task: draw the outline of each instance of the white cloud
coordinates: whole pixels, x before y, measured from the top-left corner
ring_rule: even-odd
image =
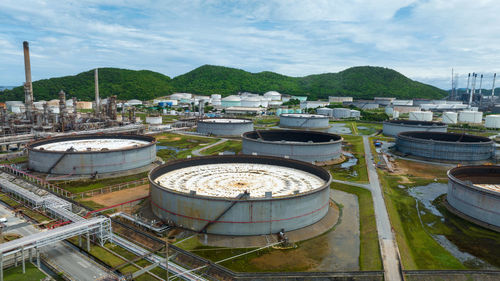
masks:
[[[110,66],[137,69],[150,69],[172,76],[179,75],[203,64],[216,64],[236,67],[255,72],[266,70],[297,76],[326,72],[335,72],[351,66],[364,65],[377,65],[393,68],[412,78],[430,82],[441,87],[448,87],[451,67],[462,73],[498,71],[500,42],[500,25],[496,24],[496,18],[500,11],[498,1],[447,1],[443,0],[411,1],[326,0],[318,1],[293,0],[255,1],[126,1],[97,0],[87,1],[24,1],[23,6],[12,0],[2,0],[0,6],[0,84],[21,84],[23,79],[22,40],[29,40],[31,45],[33,77],[42,78],[73,74],[96,67]],[[403,7],[406,14],[397,12]]]

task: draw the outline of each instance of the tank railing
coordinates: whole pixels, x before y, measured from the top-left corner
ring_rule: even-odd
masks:
[[[49,191],[65,197],[68,198],[73,198],[74,196],[72,193],[38,177],[18,169],[10,165],[6,164],[0,164],[0,168],[9,173],[23,178],[29,182],[36,184],[40,187]]]
[[[155,224],[159,221],[153,220],[149,220],[145,218],[137,216],[138,215],[130,215],[126,213],[120,212],[110,215],[110,217],[115,217],[117,217],[115,216],[121,217],[134,223],[138,225],[146,228],[158,234],[160,234],[171,228],[170,226],[166,225],[159,226],[155,226]]]

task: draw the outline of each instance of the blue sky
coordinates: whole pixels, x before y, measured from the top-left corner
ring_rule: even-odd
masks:
[[[171,77],[182,74],[204,64],[220,65],[239,68],[253,72],[269,70],[287,75],[296,76],[339,71],[352,66],[371,65],[392,68],[413,79],[449,89],[452,66],[460,75],[459,86],[465,87],[467,72],[485,73],[484,88],[490,88],[492,73],[500,70],[500,25],[497,18],[500,13],[500,1],[427,0],[423,1],[401,0],[350,0],[308,0],[200,1],[87,0],[63,1],[0,0],[0,85],[21,85],[24,80],[22,49],[22,40],[30,41],[33,80],[76,74],[97,67],[115,67],[158,71]]]

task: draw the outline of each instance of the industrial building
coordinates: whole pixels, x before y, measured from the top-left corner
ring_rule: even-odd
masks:
[[[267,130],[265,131],[255,131],[247,132],[242,135],[242,153],[252,155],[264,155],[282,157],[314,163],[334,160],[341,156],[342,142],[342,137],[338,135],[327,133],[312,131],[288,130]]]
[[[415,131],[440,132],[447,132],[447,125],[443,123],[437,122],[420,121],[408,120],[392,120],[388,121],[383,121],[383,134],[387,136],[391,136],[393,137],[397,136],[400,132]]]
[[[153,163],[156,159],[156,141],[153,137],[138,135],[112,134],[97,134],[95,135],[77,135],[49,138],[32,142],[27,145],[28,155],[28,167],[32,170],[43,173],[69,175],[93,175],[118,172],[144,167]]]
[[[305,114],[280,114],[280,122],[279,126],[287,128],[305,128],[310,129],[325,128],[329,128],[329,117],[321,115]]]
[[[331,176],[326,170],[305,162],[268,156],[239,155],[225,156],[210,156],[172,161],[152,170],[149,175],[151,190],[151,204],[153,213],[162,220],[193,231],[211,234],[230,235],[262,235],[294,230],[311,225],[323,218],[328,213]]]
[[[483,226],[491,228],[500,232],[500,166],[488,165],[482,166],[462,166],[454,168],[448,171],[448,188],[446,200],[451,210],[458,215],[463,217]]]
[[[212,118],[210,119],[202,119],[197,122],[197,132],[201,134],[209,135],[222,136],[241,136],[244,132],[253,131],[253,121],[249,119],[240,119],[218,118]]]
[[[396,148],[399,152],[410,155],[431,159],[449,161],[482,161],[490,159],[494,157],[495,149],[493,141],[488,138],[479,136],[464,134],[421,131],[406,131],[398,134],[396,138]]]

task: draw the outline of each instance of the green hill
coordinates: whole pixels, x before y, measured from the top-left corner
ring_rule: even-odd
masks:
[[[158,96],[167,95],[173,93],[170,84],[171,79],[167,76],[156,72],[145,70],[136,71],[132,70],[112,68],[99,68],[99,84],[100,96],[103,98],[113,95],[117,95],[119,99],[125,100],[137,98],[143,100],[152,99]],[[94,70],[90,70],[73,76],[45,79],[33,82],[35,100],[49,100],[58,98],[58,92],[63,89],[69,97],[76,97],[81,100],[89,101],[94,100]],[[17,87],[11,90],[5,90],[0,96],[0,100],[24,100],[24,92],[23,87]]]
[[[314,75],[303,77],[290,77],[271,72],[251,73],[238,69],[216,66],[205,65],[192,71],[174,78],[172,84],[176,91],[189,92],[200,94],[216,94],[228,95],[243,91],[262,93],[272,90],[288,94],[307,94],[311,99],[326,98],[333,95],[338,96],[352,96],[356,98],[371,99],[376,96],[391,96],[403,99],[418,98],[441,98],[447,95],[445,91],[429,85],[414,81],[395,71],[387,68],[366,66],[349,68],[338,73],[330,73]]]
[[[100,91],[102,97],[117,95],[119,99],[137,99],[146,100],[176,92],[189,92],[201,95],[220,94],[224,96],[246,91],[256,93],[262,93],[273,90],[286,94],[299,95],[308,95],[311,99],[326,98],[331,95],[340,96],[352,96],[356,98],[371,99],[376,96],[389,96],[403,99],[420,98],[441,98],[447,95],[446,91],[412,80],[393,70],[387,68],[366,66],[349,68],[338,73],[329,73],[299,77],[292,77],[270,72],[251,73],[243,70],[218,66],[205,65],[172,79],[162,74],[145,70],[139,71],[111,68],[105,68],[99,69]],[[75,96],[82,100],[92,100],[94,95],[93,76],[93,71],[87,71],[74,76],[47,79],[33,82],[33,86],[36,100],[48,100],[57,98],[57,94],[62,88],[70,97]],[[0,100],[24,100],[23,87],[17,87],[11,90],[4,90],[0,96]]]

